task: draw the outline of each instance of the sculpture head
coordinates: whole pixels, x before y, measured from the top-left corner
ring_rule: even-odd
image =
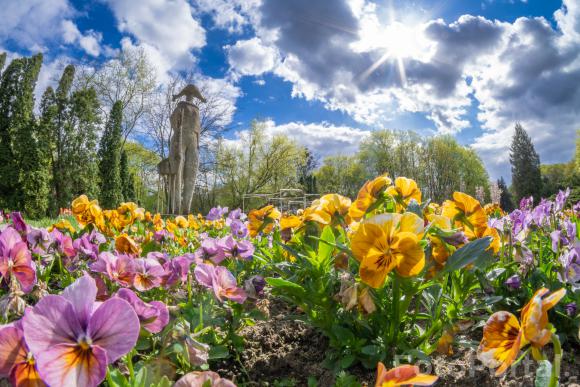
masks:
[[[202,96],[200,91],[199,90],[196,86],[192,84],[189,84],[183,88],[181,92],[175,95],[173,95],[173,101],[174,101],[184,96],[186,97],[186,101],[191,103],[192,101],[193,103],[193,98],[197,98],[198,99],[202,102],[206,102],[206,99]]]

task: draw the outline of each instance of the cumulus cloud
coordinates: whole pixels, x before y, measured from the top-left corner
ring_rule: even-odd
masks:
[[[60,26],[62,21],[74,15],[74,10],[67,0],[50,0],[52,1],[38,0],[16,1],[10,0],[0,0],[0,8],[2,11],[2,23],[0,23],[0,42],[11,41],[23,49],[31,51],[46,51],[45,44],[60,35],[60,31],[54,26]]]
[[[351,155],[357,152],[360,142],[365,138],[370,135],[371,131],[345,126],[335,125],[324,122],[315,123],[293,122],[278,124],[273,120],[269,119],[264,122],[264,134],[269,137],[273,137],[277,135],[283,135],[288,137],[312,151],[315,155],[323,158],[327,156],[336,155]],[[240,131],[236,133],[236,138],[227,142],[233,144],[239,144],[241,139],[248,131]]]
[[[228,57],[228,63],[235,73],[242,75],[260,75],[273,69],[277,59],[277,53],[274,48],[263,45],[259,38],[255,37],[248,40],[239,40],[233,45],[224,47]]]
[[[143,0],[137,4],[130,0],[109,0],[107,2],[117,20],[118,28],[121,32],[131,34],[136,40],[136,44],[145,48],[149,54],[157,58],[158,63],[168,63],[172,67],[179,69],[185,68],[194,62],[191,51],[205,46],[206,42],[205,30],[193,16],[193,9],[186,0],[177,0],[169,2],[165,2],[154,0]],[[162,69],[168,69],[167,65]]]
[[[91,30],[84,34],[81,33],[75,23],[69,20],[65,20],[60,24],[63,32],[63,39],[66,44],[77,44],[88,54],[95,57],[100,55],[101,51],[100,41],[103,39],[101,34]]]
[[[408,112],[424,114],[433,124],[439,133],[455,134],[473,125],[480,125],[484,132],[474,140],[473,145],[483,157],[493,177],[508,175],[507,150],[515,122],[520,121],[530,133],[544,162],[563,161],[572,156],[574,132],[580,121],[580,90],[577,86],[580,80],[580,5],[575,0],[563,0],[562,7],[554,15],[555,27],[544,18],[522,17],[511,23],[487,19],[481,16],[463,15],[455,21],[427,20],[411,25],[378,17],[376,6],[372,2],[344,0],[295,1],[271,0],[259,4],[257,8],[238,13],[246,20],[252,20],[255,37],[228,47],[230,67],[241,75],[255,75],[269,71],[292,84],[292,96],[321,102],[329,109],[345,111],[357,121],[378,127],[400,114]],[[262,52],[269,46],[279,59],[272,66],[270,61],[252,61],[252,57],[236,57],[232,55],[251,51],[235,50],[253,41]]]

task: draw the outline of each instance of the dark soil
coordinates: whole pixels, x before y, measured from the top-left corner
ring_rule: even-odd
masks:
[[[320,387],[326,387],[334,385],[334,374],[322,366],[328,342],[324,336],[304,323],[288,317],[298,312],[289,308],[283,302],[274,300],[270,304],[270,320],[259,321],[253,326],[244,328],[242,334],[246,340],[246,348],[239,362],[244,366],[230,364],[222,366],[218,371],[221,375],[238,381],[240,386],[307,386],[309,377],[315,379]],[[495,377],[492,371],[484,367],[476,358],[476,351],[471,348],[456,348],[453,355],[447,356],[434,353],[430,364],[419,364],[423,372],[439,375],[438,386],[458,386],[499,387],[534,386],[535,364],[530,355],[500,378]],[[562,362],[560,386],[580,387],[580,348],[564,348],[564,358]],[[375,371],[365,369],[359,365],[346,371],[356,377],[363,385],[374,386],[375,378]],[[464,339],[478,341],[481,336],[481,328],[471,333],[470,337]],[[240,383],[240,379],[252,381],[245,383]]]

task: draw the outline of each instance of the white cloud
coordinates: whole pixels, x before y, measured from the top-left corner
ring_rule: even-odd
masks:
[[[196,7],[198,12],[211,15],[215,26],[219,28],[225,29],[231,33],[241,33],[244,27],[252,23],[255,18],[255,11],[261,1],[259,0],[196,0]]]
[[[330,124],[326,122],[315,123],[293,122],[282,124],[276,124],[272,119],[264,121],[264,135],[271,138],[277,135],[283,135],[292,139],[302,146],[306,147],[313,152],[315,156],[323,158],[327,156],[336,155],[351,155],[357,152],[360,142],[365,138],[370,135],[371,131],[345,126],[339,126]],[[235,133],[235,138],[223,140],[228,144],[235,146],[241,146],[241,141],[248,132],[246,129]]]
[[[63,31],[63,39],[65,43],[70,44],[78,43],[79,46],[88,54],[95,57],[99,56],[101,52],[101,48],[100,43],[102,39],[102,35],[94,31],[90,30],[85,34],[81,33],[75,23],[69,20],[65,20],[60,24]]]
[[[170,68],[183,69],[195,62],[190,51],[204,47],[206,43],[205,31],[198,21],[194,19],[192,15],[193,9],[186,0],[176,0],[169,2],[157,0],[142,0],[138,4],[130,0],[108,0],[107,2],[112,10],[118,22],[118,28],[122,32],[131,34],[137,41],[137,45],[144,47],[151,55],[157,57],[157,63],[166,62],[164,69]]]
[[[237,73],[241,75],[260,75],[273,69],[277,59],[277,53],[275,49],[264,45],[259,38],[255,37],[248,40],[240,40],[231,46],[225,46],[224,48],[228,56],[228,62],[231,68]]]
[[[2,11],[2,23],[0,23],[0,42],[9,41],[14,41],[20,48],[30,51],[46,51],[45,44],[49,42],[53,39],[60,36],[60,30],[54,26],[60,26],[62,21],[74,15],[74,10],[67,0],[28,0],[24,1],[4,0],[0,0],[0,8]]]

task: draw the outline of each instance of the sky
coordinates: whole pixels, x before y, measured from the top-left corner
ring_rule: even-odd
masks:
[[[64,65],[71,63],[103,64],[120,51],[137,47],[146,51],[161,81],[177,71],[195,73],[196,79],[218,93],[232,108],[227,138],[238,139],[253,119],[265,120],[268,134],[287,134],[319,156],[355,153],[361,141],[376,129],[412,130],[427,136],[442,134],[453,135],[461,144],[475,148],[493,179],[503,176],[510,182],[509,147],[515,122],[520,122],[530,135],[543,163],[567,162],[573,157],[576,129],[580,129],[580,0],[375,0],[90,0],[0,0],[3,15],[0,27],[0,49],[13,57],[43,52],[45,60],[38,87],[40,91],[57,80]]]

